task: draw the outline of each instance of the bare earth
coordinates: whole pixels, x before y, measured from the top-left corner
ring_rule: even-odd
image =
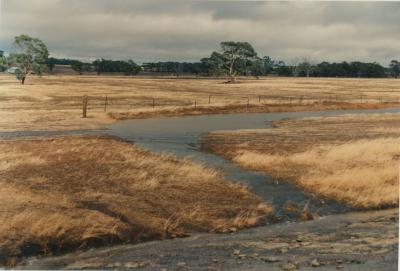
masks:
[[[391,210],[344,214],[331,216],[315,221],[275,225],[255,228],[227,235],[196,234],[188,238],[151,242],[138,245],[127,245],[82,252],[78,252],[59,257],[38,259],[28,259],[15,268],[20,269],[124,269],[147,270],[295,270],[343,270],[374,271],[378,270],[393,271],[397,270],[398,241],[398,212],[396,208]]]

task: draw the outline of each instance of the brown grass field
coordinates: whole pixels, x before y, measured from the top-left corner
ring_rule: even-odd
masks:
[[[0,196],[2,203],[0,210],[0,262],[12,265],[21,256],[42,254],[46,255],[71,250],[115,243],[136,242],[185,235],[192,232],[228,232],[260,224],[273,210],[243,186],[227,181],[220,172],[207,168],[188,159],[180,160],[168,155],[157,155],[126,142],[107,137],[85,136],[0,138]],[[108,76],[53,75],[40,77],[30,76],[24,85],[20,85],[13,76],[2,74],[0,78],[0,131],[95,129],[100,128],[119,119],[235,112],[269,112],[361,108],[381,108],[399,106],[400,80],[386,79],[355,79],[283,78],[242,79],[236,84],[225,84],[223,79],[191,79]],[[379,115],[336,117],[280,121],[275,129],[215,132],[205,138],[206,147],[231,159],[244,167],[264,171],[290,180],[315,194],[331,197],[362,207],[396,206],[398,198],[397,160],[400,154],[400,114]],[[82,118],[82,98],[85,94],[89,96],[88,118]],[[107,112],[104,112],[104,99],[108,97]]]
[[[399,184],[400,134],[400,114],[377,114],[373,115],[352,115],[336,117],[310,118],[298,120],[285,120],[272,124],[276,127],[272,129],[261,129],[213,132],[204,138],[204,148],[225,156],[242,166],[249,169],[266,171],[270,174],[287,179],[300,186],[312,193],[339,200],[358,207],[373,208],[398,205]]]
[[[191,79],[114,76],[85,76],[71,75],[29,76],[25,85],[20,85],[13,75],[1,74],[0,79],[0,131],[37,130],[61,130],[101,128],[117,119],[216,113],[247,112],[307,111],[313,110],[362,108],[377,108],[398,106],[400,97],[400,80],[388,79],[351,79],[329,78],[278,78],[242,79],[236,84],[225,84],[225,79],[207,79],[203,78]],[[82,118],[82,98],[85,94],[89,96],[88,118]],[[103,112],[106,95],[108,99],[107,112]],[[153,97],[155,104],[153,108]]]
[[[18,257],[36,254],[48,254],[113,243],[134,242],[185,235],[191,232],[229,232],[263,223],[266,215],[272,212],[271,208],[241,185],[226,181],[218,171],[206,168],[189,160],[176,160],[173,156],[152,154],[129,143],[106,137],[84,136],[61,136],[52,138],[38,137],[0,140],[0,196],[1,200],[0,215],[0,261],[12,265]]]

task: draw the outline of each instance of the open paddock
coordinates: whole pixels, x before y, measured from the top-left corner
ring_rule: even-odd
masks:
[[[2,74],[0,78],[0,131],[33,130],[63,130],[100,128],[118,119],[147,117],[242,112],[271,112],[363,108],[378,108],[398,106],[400,97],[400,80],[390,79],[354,79],[332,78],[289,78],[275,77],[255,79],[242,78],[237,84],[226,84],[224,78],[215,79],[203,78],[157,78],[118,76],[53,75],[40,77],[29,76],[25,85],[20,85],[12,75]],[[84,95],[88,95],[88,118],[82,118],[82,103]]]

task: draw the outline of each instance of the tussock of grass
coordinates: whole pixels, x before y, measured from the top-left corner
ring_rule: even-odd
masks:
[[[35,254],[43,254],[117,242],[136,242],[146,240],[182,236],[194,231],[210,231],[225,232],[256,225],[262,222],[266,214],[271,213],[272,209],[241,185],[225,181],[219,172],[206,168],[187,159],[182,161],[167,155],[156,155],[130,144],[109,138],[88,136],[62,136],[64,137],[9,139],[0,141],[0,196],[2,203],[0,210],[0,244],[3,253],[8,257]]]
[[[320,195],[337,199],[352,205],[365,208],[373,208],[398,205],[398,200],[400,141],[400,114],[375,114],[373,115],[353,115],[330,117],[282,120],[274,124],[275,128],[247,130],[214,132],[204,138],[204,145],[211,150],[227,157],[246,168],[265,171],[270,174],[285,178],[299,185],[308,191]]]
[[[286,155],[257,153],[245,151],[234,157],[234,161],[245,167],[260,170],[264,170],[273,174],[295,180],[295,182],[309,191],[325,196],[334,198],[361,207],[373,207],[392,206],[398,204],[398,161],[393,158],[400,154],[400,138],[384,138],[386,139],[362,140],[354,141],[339,145],[324,145],[312,148],[308,151]]]

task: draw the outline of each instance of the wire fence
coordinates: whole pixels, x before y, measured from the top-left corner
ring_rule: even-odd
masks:
[[[293,106],[313,104],[328,104],[342,103],[365,104],[376,104],[381,103],[400,104],[400,92],[391,92],[390,95],[355,94],[337,93],[319,93],[304,95],[299,94],[293,95],[250,95],[196,94],[191,97],[177,97],[135,96],[125,96],[107,95],[101,96],[97,95],[81,96],[58,96],[51,100],[44,101],[40,103],[30,104],[30,109],[37,108],[51,110],[85,110],[88,112],[105,112],[140,109],[142,110],[172,107],[193,108],[227,106],[233,105],[246,107],[269,106],[279,105],[286,106]]]
[[[265,105],[303,105],[315,103],[355,103],[359,104],[368,103],[400,103],[400,92],[398,96],[392,95],[388,96],[343,94],[331,94],[316,95],[263,95],[214,95],[196,96],[192,98],[173,99],[169,98],[149,97],[113,97],[108,95],[104,96],[87,96],[87,110],[101,110],[105,112],[115,109],[144,108],[153,108],[170,106],[181,107],[186,107],[191,106],[196,107],[217,105],[221,106],[225,105],[242,104],[246,106]],[[82,106],[82,99],[79,101],[70,102],[69,106],[76,107]]]

